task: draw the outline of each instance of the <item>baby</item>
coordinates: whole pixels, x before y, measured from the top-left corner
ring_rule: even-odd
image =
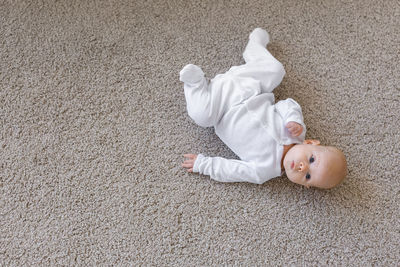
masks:
[[[275,103],[274,96],[272,92],[280,83],[285,75],[285,71],[281,63],[270,54],[266,47],[269,41],[269,34],[263,29],[257,28],[249,35],[249,41],[243,54],[245,65],[235,66],[225,73],[217,75],[214,79],[208,82],[202,70],[197,66],[190,64],[184,67],[180,73],[180,80],[183,82],[188,114],[197,124],[203,127],[214,127],[217,135],[241,160],[227,159],[220,157],[207,157],[202,154],[186,154],[182,166],[190,172],[198,172],[209,176],[213,179],[222,182],[248,182],[261,184],[286,172],[287,177],[293,182],[301,185],[329,189],[339,184],[347,174],[347,164],[343,153],[335,147],[321,146],[319,140],[305,140],[306,127],[304,123],[301,108],[297,102],[290,98]]]

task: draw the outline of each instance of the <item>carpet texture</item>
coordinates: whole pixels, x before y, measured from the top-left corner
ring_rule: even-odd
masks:
[[[204,1],[6,1],[0,1],[0,176],[0,266],[43,265],[137,265],[156,266],[172,265],[195,266],[228,265],[258,266],[273,265],[321,266],[328,265],[359,266],[394,266],[400,264],[400,180],[399,174],[400,128],[399,123],[400,101],[400,3],[396,0],[366,1],[264,1],[260,0]],[[203,153],[210,156],[236,157],[216,136],[213,129],[198,127],[188,116],[179,71],[187,62],[201,66],[209,78],[226,71],[233,65],[243,64],[242,54],[249,34],[256,26],[267,29],[271,36],[270,51],[285,67],[287,73],[282,83],[275,91],[277,101],[291,97],[301,104],[308,129],[307,138],[319,138],[322,143],[336,146],[343,150],[348,159],[349,175],[343,184],[332,190],[307,189],[289,182],[286,177],[276,178],[262,185],[243,183],[222,184],[201,175],[188,173],[180,166],[184,153]]]

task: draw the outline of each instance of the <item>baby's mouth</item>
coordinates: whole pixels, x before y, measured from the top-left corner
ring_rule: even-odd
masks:
[[[293,160],[290,166],[292,170],[293,169],[295,165],[294,161]]]

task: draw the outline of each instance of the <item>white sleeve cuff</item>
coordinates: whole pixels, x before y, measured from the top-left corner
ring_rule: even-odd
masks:
[[[299,116],[294,114],[292,115],[287,118],[286,117],[285,124],[285,125],[290,122],[295,122],[301,125],[303,125],[303,119]]]
[[[199,165],[202,160],[203,160],[204,156],[205,155],[199,154],[198,154],[195,162],[193,168],[193,172],[199,172]]]

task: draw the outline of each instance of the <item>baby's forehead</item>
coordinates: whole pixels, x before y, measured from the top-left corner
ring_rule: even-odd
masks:
[[[338,149],[334,147],[327,146],[325,147],[325,151],[324,153],[333,157],[338,161],[343,161],[344,157],[343,153]]]
[[[317,154],[319,158],[318,161],[318,166],[319,171],[323,171],[325,170],[331,172],[335,170],[336,169],[340,169],[343,164],[342,165],[343,160],[342,153],[339,151],[335,149],[330,149],[329,147],[325,147],[325,148],[320,150]]]
[[[327,153],[322,153],[323,156],[319,155],[318,163],[311,170],[312,176],[318,180],[325,179],[326,177],[330,177],[333,174],[337,172],[336,168],[337,164],[334,163],[336,157],[333,157],[329,156],[330,152],[325,152]]]
[[[340,154],[340,151],[333,147],[329,146],[317,145],[319,146],[315,146],[315,148],[318,152],[327,154],[336,155]]]

